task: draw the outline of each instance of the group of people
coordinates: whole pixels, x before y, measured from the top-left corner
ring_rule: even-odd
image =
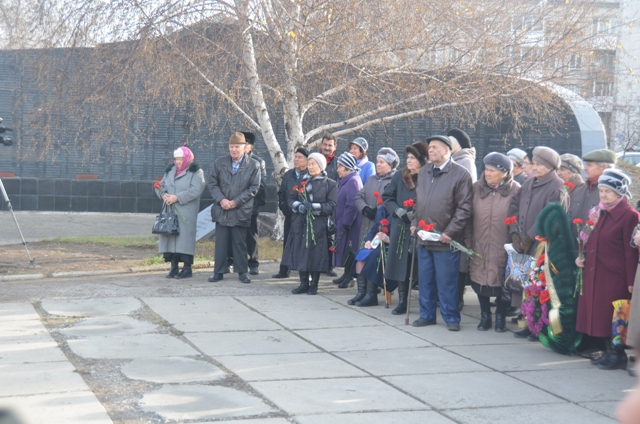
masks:
[[[347,303],[363,307],[377,305],[380,290],[397,291],[398,302],[392,314],[406,314],[409,287],[417,281],[420,315],[411,325],[418,327],[435,325],[437,306],[449,331],[459,331],[463,294],[469,284],[476,293],[481,307],[480,331],[505,332],[509,307],[516,316],[522,303],[522,293],[507,293],[504,283],[508,260],[506,244],[519,254],[535,255],[540,238],[536,221],[547,204],[561,204],[570,223],[589,222],[588,232],[574,224],[576,266],[582,268],[576,329],[585,335],[582,346],[603,352],[591,361],[604,370],[626,367],[624,344],[612,342],[613,301],[631,298],[637,269],[640,234],[637,230],[640,215],[628,204],[630,179],[615,167],[616,154],[606,149],[589,152],[581,158],[542,146],[489,153],[483,158],[484,170],[478,177],[470,137],[459,128],[442,135],[435,135],[405,147],[406,165],[397,171],[401,159],[393,149],[385,146],[376,153],[375,162],[368,161],[368,142],[360,136],[349,142],[347,151],[337,156],[337,139],[329,133],[323,136],[319,153],[300,148],[295,151],[293,167],[285,173],[278,191],[278,206],[285,218],[283,252],[279,271],[272,278],[289,278],[292,269],[298,271],[300,282],[292,294],[316,294],[321,273],[337,276],[333,282],[343,289],[357,284],[357,294]],[[250,133],[235,132],[229,140],[229,155],[217,158],[206,183],[213,199],[211,216],[216,225],[215,266],[209,281],[217,282],[229,271],[231,259],[241,282],[251,283],[249,274],[258,274],[256,215],[264,201],[265,163],[251,152],[256,138]],[[174,152],[174,164],[168,168],[157,193],[167,206],[178,206],[185,222],[178,236],[160,236],[160,250],[171,265],[167,278],[190,278],[195,246],[195,230],[200,196],[205,187],[205,177],[189,149],[183,146]],[[629,334],[640,329],[640,312],[632,312]],[[513,335],[537,340],[527,327]],[[335,268],[344,268],[338,278]],[[494,297],[495,320],[491,310]],[[627,345],[637,342],[630,336]]]

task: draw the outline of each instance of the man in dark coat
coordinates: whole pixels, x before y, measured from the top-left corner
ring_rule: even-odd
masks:
[[[572,203],[576,203],[574,199],[577,189],[585,185],[585,183],[581,176],[583,168],[583,162],[578,156],[566,153],[560,156],[561,160],[561,164],[560,168],[557,172],[559,177],[562,179],[565,184],[566,189],[569,195],[570,211]],[[575,234],[576,227],[572,224],[572,228]]]
[[[278,197],[278,206],[285,218],[284,223],[283,250],[283,255],[286,248],[287,241],[291,226],[291,220],[293,212],[289,205],[289,196],[297,182],[306,172],[307,166],[307,159],[310,153],[304,148],[301,147],[296,150],[294,157],[294,167],[284,173],[279,189],[277,193]],[[290,268],[281,262],[280,268],[278,273],[272,276],[272,278],[288,278],[290,274]]]
[[[329,133],[325,133],[323,136],[320,150],[326,161],[326,165],[325,172],[328,178],[336,182],[338,181],[337,165],[338,161],[335,155],[337,148],[337,138],[333,135]],[[332,276],[338,276],[330,259],[330,266],[327,275]],[[328,235],[329,239],[328,240],[329,246],[332,246],[334,241],[334,235]]]
[[[448,136],[433,136],[427,139],[430,163],[422,167],[418,174],[415,209],[412,224],[412,232],[417,225],[434,225],[433,230],[441,233],[435,241],[417,239],[418,245],[419,292],[420,318],[413,322],[412,326],[419,327],[436,324],[436,306],[439,299],[441,313],[449,331],[460,331],[460,314],[457,301],[458,285],[458,272],[460,264],[460,251],[452,251],[449,243],[453,240],[464,244],[464,229],[472,213],[473,193],[471,176],[467,170],[451,159],[452,142]]]
[[[212,221],[216,223],[215,263],[214,272],[209,278],[210,283],[222,280],[223,276],[222,270],[226,267],[230,247],[233,251],[235,271],[239,274],[240,281],[244,283],[252,282],[248,276],[247,243],[246,245],[247,230],[251,222],[254,198],[258,192],[260,185],[260,164],[256,161],[249,158],[244,152],[246,141],[244,134],[236,131],[229,140],[229,147],[230,155],[218,158],[215,162],[209,178],[208,187],[213,200],[213,204],[211,209]]]

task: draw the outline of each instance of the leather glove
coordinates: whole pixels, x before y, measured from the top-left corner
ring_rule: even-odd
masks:
[[[527,235],[521,244],[522,252],[522,253],[526,253],[529,251],[533,244],[533,240],[528,236]]]
[[[300,204],[298,207],[298,212],[302,214],[306,213],[307,209],[305,205],[306,204]]]
[[[365,206],[362,211],[362,215],[372,221],[375,220],[376,212],[374,209],[368,206]]]
[[[511,237],[513,247],[518,253],[522,253],[524,252],[522,249],[520,236],[516,233],[513,233]]]
[[[408,225],[411,224],[411,218],[406,212],[401,218],[404,223]]]

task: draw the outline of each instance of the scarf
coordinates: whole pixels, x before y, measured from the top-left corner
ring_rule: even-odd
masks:
[[[192,152],[188,147],[183,146],[179,148],[183,151],[184,156],[183,157],[182,165],[181,165],[179,169],[174,159],[174,164],[176,167],[176,177],[184,173],[194,161],[194,156]]]

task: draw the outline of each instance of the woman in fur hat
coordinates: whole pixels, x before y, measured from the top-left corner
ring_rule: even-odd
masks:
[[[401,172],[396,172],[382,194],[383,204],[389,214],[393,216],[390,225],[390,242],[385,270],[385,279],[397,282],[399,299],[397,307],[391,312],[395,315],[404,314],[406,310],[411,258],[409,251],[411,237],[409,230],[412,212],[403,205],[405,201],[416,198],[416,184],[418,173],[421,167],[427,163],[428,157],[428,146],[421,141],[405,147],[407,166],[403,168]],[[417,260],[414,265],[417,270]]]

